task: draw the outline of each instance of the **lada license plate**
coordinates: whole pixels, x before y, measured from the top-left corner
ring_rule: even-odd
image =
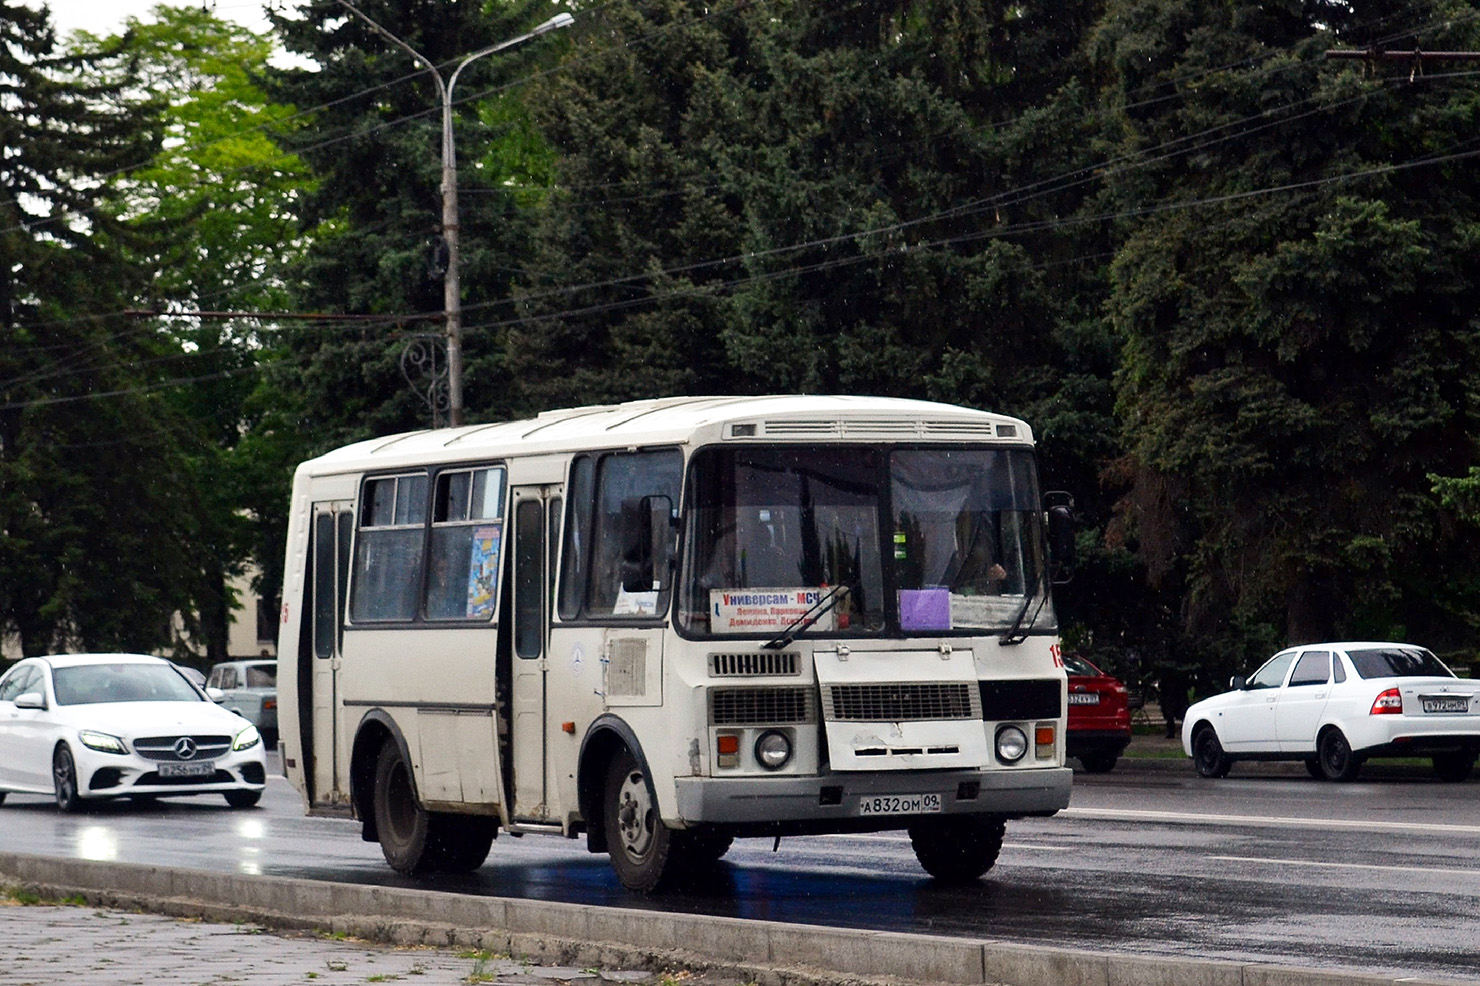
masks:
[[[865,816],[878,815],[939,813],[942,809],[942,795],[938,793],[926,793],[922,794],[861,796],[859,803],[860,814]]]
[[[1424,713],[1464,713],[1469,711],[1469,699],[1465,696],[1420,696]]]
[[[1091,692],[1089,693],[1069,693],[1067,702],[1071,705],[1092,705],[1099,704],[1100,700],[1100,694]]]
[[[193,762],[161,763],[158,767],[158,772],[161,778],[189,778],[214,776],[216,767],[213,761],[191,761]]]

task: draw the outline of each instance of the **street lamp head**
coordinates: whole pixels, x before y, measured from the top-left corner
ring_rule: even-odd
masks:
[[[572,13],[562,12],[539,25],[532,30],[531,34],[538,35],[554,30],[569,27],[575,22]]]

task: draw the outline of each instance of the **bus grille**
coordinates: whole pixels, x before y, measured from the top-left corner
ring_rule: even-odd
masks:
[[[798,653],[793,652],[765,652],[761,653],[710,653],[710,674],[714,677],[744,677],[774,675],[779,676],[795,676],[800,673]]]
[[[773,688],[715,688],[709,690],[710,724],[717,726],[763,725],[805,723],[816,721],[810,686]]]
[[[973,682],[918,682],[914,683],[839,684],[824,688],[824,717],[831,721],[863,721],[882,722],[981,719],[980,705]]]

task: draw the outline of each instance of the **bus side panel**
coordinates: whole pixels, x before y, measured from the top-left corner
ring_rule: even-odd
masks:
[[[348,629],[344,638],[344,666],[339,683],[342,701],[355,717],[373,707],[389,711],[411,746],[413,776],[423,805],[442,810],[476,806],[485,810],[502,805],[501,776],[497,745],[494,659],[497,630],[492,627],[432,629],[426,627],[401,629]]]

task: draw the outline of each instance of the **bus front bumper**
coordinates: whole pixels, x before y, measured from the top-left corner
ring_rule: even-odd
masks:
[[[727,778],[676,777],[677,803],[680,818],[687,824],[750,825],[796,822],[825,831],[835,822],[841,829],[857,828],[857,821],[875,828],[903,827],[911,819],[930,814],[987,814],[1011,816],[1049,815],[1069,806],[1072,770],[1064,766],[1023,770],[956,770],[906,773],[886,772],[847,772],[813,776],[758,776]]]

